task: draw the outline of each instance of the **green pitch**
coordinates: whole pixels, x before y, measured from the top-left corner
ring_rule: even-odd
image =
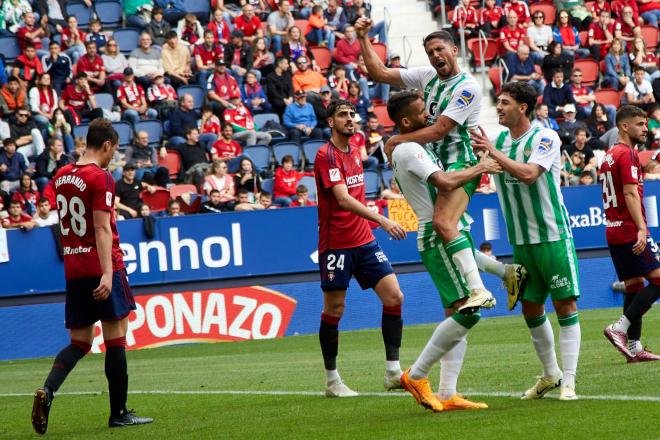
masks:
[[[620,314],[619,310],[580,311],[583,334],[577,389],[582,399],[575,402],[559,402],[556,390],[540,401],[520,401],[517,395],[533,384],[540,370],[522,317],[483,319],[471,333],[459,389],[468,396],[489,403],[489,410],[432,414],[416,404],[411,396],[401,393],[383,393],[382,380],[384,365],[380,329],[341,333],[339,368],[345,382],[356,391],[373,394],[351,399],[328,399],[320,395],[324,385],[323,367],[316,335],[240,343],[193,345],[129,352],[130,390],[143,393],[129,395],[129,408],[157,420],[152,425],[111,430],[107,428],[108,403],[102,355],[90,355],[80,362],[54,401],[47,438],[176,439],[180,438],[223,439],[427,439],[616,439],[633,438],[637,440],[660,438],[660,363],[629,364],[602,336],[602,328]],[[30,422],[31,394],[42,383],[52,363],[52,358],[26,361],[0,363],[0,439],[35,438]],[[404,369],[415,359],[433,330],[432,325],[406,327],[401,355]],[[645,342],[660,351],[660,309],[657,305],[644,319]],[[438,385],[438,368],[430,375],[434,389]],[[553,327],[558,330],[555,317],[551,316]]]

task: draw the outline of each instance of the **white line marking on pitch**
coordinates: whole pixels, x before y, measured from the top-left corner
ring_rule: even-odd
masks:
[[[128,394],[139,395],[236,395],[291,396],[324,396],[324,392],[306,391],[290,391],[264,390],[262,391],[254,390],[141,390],[131,390]],[[611,395],[586,395],[578,394],[579,398],[583,400],[626,401],[639,401],[660,402],[660,396]],[[489,397],[503,397],[520,398],[520,393],[502,392],[486,392],[473,390],[469,390],[464,392],[467,395]],[[370,397],[410,397],[408,393],[398,392],[362,392],[359,396]],[[61,392],[56,395],[71,395],[75,396],[96,395],[107,393],[104,391],[75,391],[73,392]],[[31,397],[34,393],[0,393],[0,397]]]

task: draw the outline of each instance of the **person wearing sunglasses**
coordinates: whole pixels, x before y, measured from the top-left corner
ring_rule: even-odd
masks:
[[[535,64],[541,64],[543,59],[548,53],[547,49],[549,45],[553,40],[553,33],[551,28],[545,22],[545,14],[541,11],[536,11],[532,17],[532,25],[527,28],[528,43],[531,51],[530,55]]]

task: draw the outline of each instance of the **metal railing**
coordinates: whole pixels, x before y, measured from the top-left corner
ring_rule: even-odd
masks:
[[[409,65],[409,61],[412,55],[412,46],[410,42],[409,41],[407,36],[403,36],[402,41],[403,52],[404,66],[408,66]]]

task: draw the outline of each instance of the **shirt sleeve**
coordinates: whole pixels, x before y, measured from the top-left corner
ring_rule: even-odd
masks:
[[[324,188],[329,188],[341,184],[345,184],[345,178],[341,164],[336,162],[330,163],[329,157],[327,152],[322,152],[317,157],[315,163],[319,162],[318,168],[320,177]]]
[[[407,69],[399,69],[400,77],[407,88],[416,89],[422,91],[427,83],[431,80],[436,73],[434,67],[426,66],[428,67],[423,67]]]
[[[532,142],[531,154],[528,163],[534,163],[549,171],[553,165],[558,159],[560,155],[561,142],[557,133],[548,129],[545,129],[536,134]]]
[[[636,154],[632,149],[630,151],[620,155],[619,156],[616,161],[617,166],[622,185],[631,184],[638,184],[640,171],[638,167],[639,161],[634,158]]]
[[[92,186],[93,196],[93,210],[108,211],[112,211],[114,206],[115,191],[114,182],[111,176],[106,170],[97,174]]]
[[[481,93],[476,83],[472,82],[466,82],[456,87],[452,95],[450,102],[441,114],[451,119],[460,125],[464,124],[468,120],[468,127],[474,127],[478,125],[478,119],[481,107],[481,102],[482,98]]]
[[[393,153],[393,161],[400,167],[407,172],[411,173],[421,180],[426,182],[431,175],[438,171],[442,171],[440,167],[432,160],[421,145],[417,143],[405,143],[398,146]]]

